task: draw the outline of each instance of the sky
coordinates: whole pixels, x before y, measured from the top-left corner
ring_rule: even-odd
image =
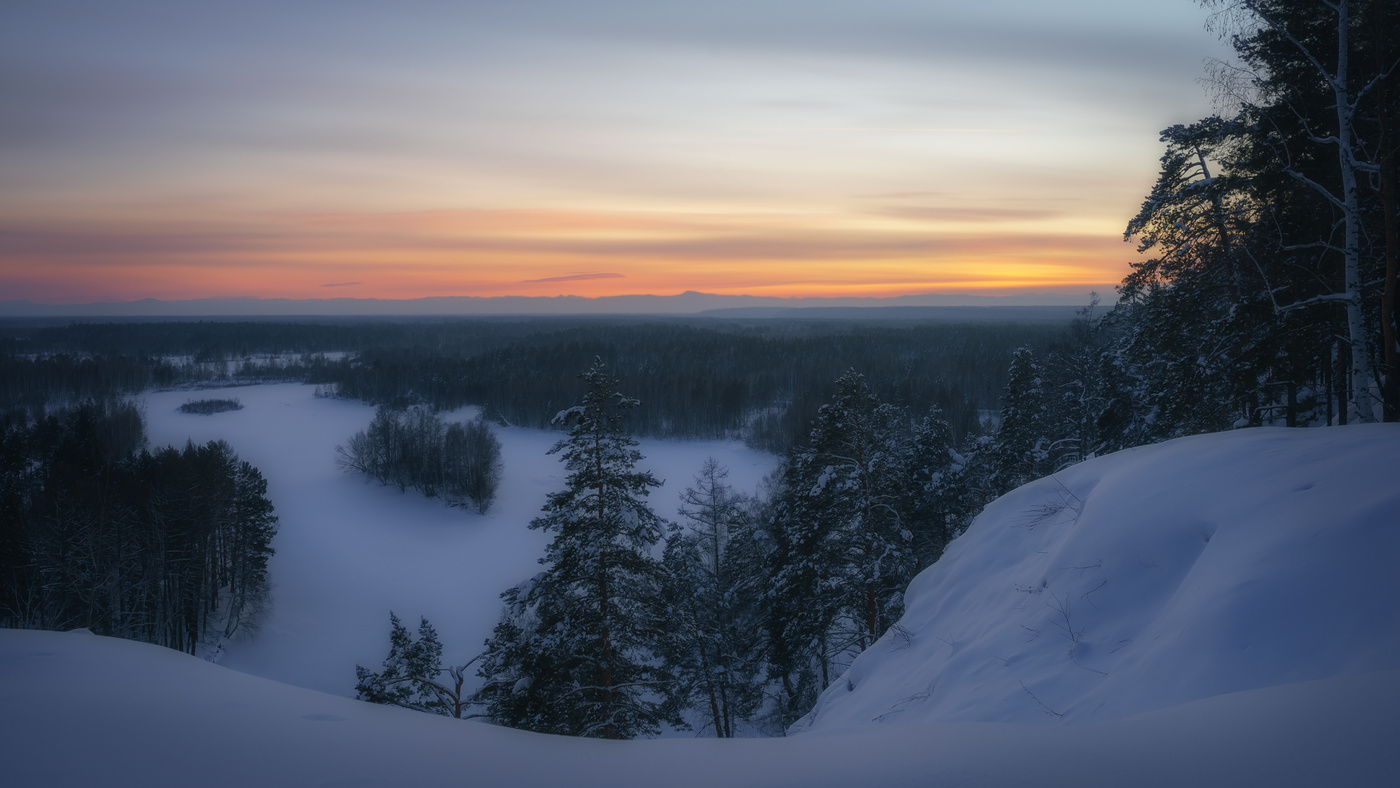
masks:
[[[450,0],[259,2],[7,0],[0,8],[0,298],[53,303],[223,297],[283,298],[669,294],[685,291],[791,297],[1111,291],[1137,256],[1121,233],[1156,178],[1162,128],[1210,113],[1202,61],[1227,52],[1191,0],[988,0],[980,3],[898,0]]]

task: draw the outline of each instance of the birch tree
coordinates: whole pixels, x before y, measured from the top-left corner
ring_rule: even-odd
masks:
[[[1306,140],[1335,150],[1339,183],[1326,184],[1312,178],[1294,161],[1298,153],[1284,148],[1285,171],[1338,210],[1342,216],[1343,242],[1335,249],[1344,257],[1342,292],[1319,295],[1287,306],[1296,307],[1334,301],[1344,305],[1354,412],[1360,421],[1374,421],[1376,376],[1372,361],[1371,333],[1367,328],[1364,309],[1365,288],[1361,256],[1363,216],[1359,191],[1362,180],[1382,174],[1381,164],[1373,159],[1376,143],[1363,138],[1358,130],[1358,112],[1363,100],[1380,86],[1397,65],[1395,57],[1382,57],[1379,71],[1362,81],[1354,77],[1352,34],[1359,21],[1355,8],[1365,4],[1346,0],[1202,0],[1205,6],[1218,9],[1223,19],[1241,31],[1234,40],[1246,57],[1272,36],[1287,44],[1331,95],[1336,124],[1331,129],[1315,128],[1303,117]],[[1318,22],[1326,16],[1328,34],[1321,35],[1322,26]]]

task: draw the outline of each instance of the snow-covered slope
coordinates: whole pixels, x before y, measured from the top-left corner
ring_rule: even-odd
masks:
[[[265,680],[155,646],[84,634],[0,630],[0,783],[9,788],[318,788],[420,788],[434,786],[632,787],[781,788],[1040,786],[1229,787],[1393,786],[1400,769],[1400,671],[1354,675],[1216,697],[1107,724],[1055,725],[920,723],[839,734],[744,740],[688,739],[612,742],[544,736],[365,703]]]
[[[860,657],[796,728],[830,732],[909,722],[1101,722],[1232,692],[1400,667],[1400,608],[1394,597],[1400,576],[1400,424],[1306,430],[1256,429],[1187,438],[1098,458],[1020,488],[992,503],[941,560],[910,584],[903,621]]]

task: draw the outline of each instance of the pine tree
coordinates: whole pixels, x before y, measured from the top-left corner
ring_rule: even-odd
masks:
[[[991,486],[995,495],[1000,495],[1047,473],[1050,441],[1047,434],[1049,426],[1042,369],[1028,346],[1015,351],[1010,369],[993,450]]]
[[[964,459],[954,448],[950,429],[940,409],[934,407],[916,426],[905,453],[905,476],[914,487],[906,505],[905,519],[913,535],[918,567],[926,567],[938,559],[949,541],[966,526],[962,503],[964,480]]]
[[[823,689],[830,683],[833,669],[871,645],[902,613],[903,591],[917,568],[913,534],[904,520],[913,488],[906,475],[902,412],[878,401],[861,374],[849,371],[838,380],[835,398],[820,410],[811,431],[808,446],[790,459],[784,476],[787,499],[779,509],[774,528],[779,530],[780,561],[771,589],[772,604],[785,609],[782,637],[793,639],[799,648],[815,654]],[[804,669],[799,660],[791,667]]]
[[[587,389],[580,404],[557,414],[556,422],[570,426],[569,435],[550,450],[563,456],[567,474],[564,490],[550,494],[544,513],[529,524],[554,536],[541,562],[546,568],[533,581],[505,593],[507,611],[488,642],[482,669],[489,716],[498,723],[537,731],[606,738],[627,738],[659,731],[659,723],[674,718],[669,687],[657,657],[664,625],[662,604],[664,568],[652,554],[664,524],[643,499],[661,482],[635,466],[642,457],[623,425],[624,414],[639,403],[616,392],[617,381],[598,360],[582,377]]]
[[[677,681],[677,694],[701,708],[718,738],[734,737],[737,723],[749,719],[762,700],[761,671],[763,639],[761,601],[763,586],[762,556],[753,530],[748,500],[727,486],[728,471],[709,457],[694,482],[683,494],[680,513],[687,526],[674,525],[663,557],[668,570],[667,603],[671,627],[666,657],[667,669]]]
[[[462,693],[466,666],[442,668],[442,647],[435,630],[426,618],[421,617],[416,640],[395,614],[391,612],[390,651],[378,673],[356,665],[357,699],[460,718],[471,700]],[[439,677],[445,672],[450,676],[450,682],[442,682]]]

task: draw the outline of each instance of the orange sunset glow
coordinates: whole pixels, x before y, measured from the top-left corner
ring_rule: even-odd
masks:
[[[5,12],[7,134],[0,136],[0,299],[54,304],[233,297],[324,299],[713,293],[803,297],[1109,292],[1135,255],[1120,235],[1155,175],[1158,129],[1206,103],[1193,77],[1219,43],[1201,32],[1195,10],[1164,0],[1125,9],[1103,2],[1079,2],[1076,13],[1098,20],[1091,33],[1033,3],[1005,2],[985,12],[950,5],[836,4],[795,24],[785,3],[741,17],[738,5],[684,10],[601,3],[584,16],[556,6],[545,16],[495,4],[425,5],[403,15],[371,6],[233,10],[152,2],[70,16],[40,8]]]

